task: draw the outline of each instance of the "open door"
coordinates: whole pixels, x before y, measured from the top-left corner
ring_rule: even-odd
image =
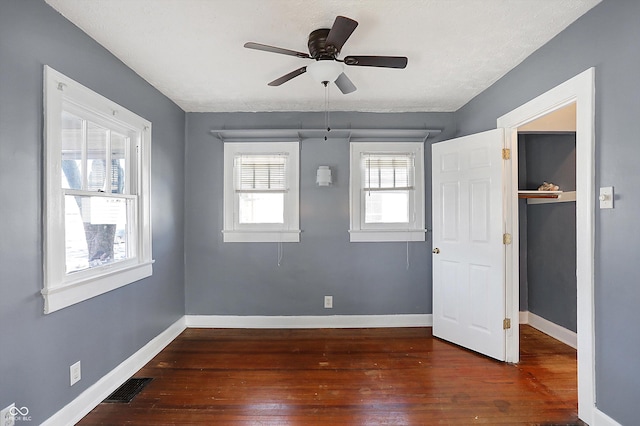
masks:
[[[435,336],[501,361],[505,361],[505,297],[504,192],[503,151],[504,141],[503,128],[438,143],[432,145],[433,280],[433,332]]]

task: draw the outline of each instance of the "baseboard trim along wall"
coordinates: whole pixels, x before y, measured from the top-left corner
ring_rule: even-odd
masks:
[[[542,317],[528,311],[524,312],[520,311],[520,324],[528,324],[534,328],[570,346],[575,349],[577,349],[577,333],[574,332],[552,322]]]
[[[207,315],[186,315],[186,327],[195,328],[286,328],[290,329],[311,328],[365,328],[408,327],[428,327],[433,325],[432,314],[403,314],[399,315],[343,315],[321,316],[229,316]]]
[[[182,317],[135,353],[108,373],[42,424],[46,426],[74,425],[79,421],[108,396],[158,354],[182,332],[186,329],[185,317]]]

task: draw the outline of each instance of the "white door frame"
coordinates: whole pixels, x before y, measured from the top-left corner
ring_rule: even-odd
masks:
[[[518,324],[519,312],[519,254],[518,221],[518,177],[517,128],[540,117],[572,103],[576,102],[576,177],[577,313],[578,389],[578,412],[580,419],[589,424],[594,424],[595,402],[595,357],[594,342],[595,338],[594,287],[594,258],[595,176],[594,171],[595,129],[595,69],[591,68],[499,118],[496,126],[505,129],[505,146],[511,149],[510,180],[508,174],[505,182],[506,218],[506,229],[511,229],[513,236],[511,250],[507,250],[506,291],[506,311],[512,320],[512,324]],[[519,328],[514,326],[507,332],[506,362],[519,362]]]

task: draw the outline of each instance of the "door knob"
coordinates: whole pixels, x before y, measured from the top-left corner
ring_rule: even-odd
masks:
[[[431,251],[435,254],[439,254],[440,253],[440,249],[439,248],[435,248]]]

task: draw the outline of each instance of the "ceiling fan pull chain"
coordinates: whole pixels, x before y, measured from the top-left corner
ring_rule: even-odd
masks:
[[[329,113],[329,88],[328,83],[327,81],[323,82],[323,83],[325,87],[325,123],[327,131],[327,133],[330,132]],[[326,141],[328,138],[325,134],[324,140]]]

